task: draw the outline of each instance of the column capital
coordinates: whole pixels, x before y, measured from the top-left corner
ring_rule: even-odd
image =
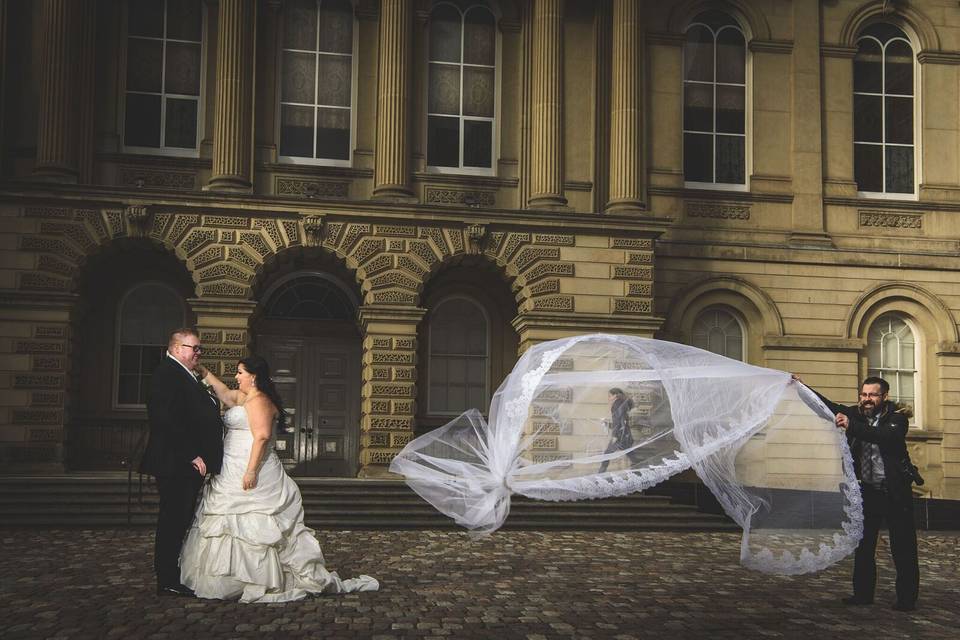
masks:
[[[403,325],[412,326],[414,330],[426,313],[426,309],[418,307],[412,307],[368,304],[360,306],[358,314],[364,333],[382,329],[382,325],[388,324],[393,325]]]

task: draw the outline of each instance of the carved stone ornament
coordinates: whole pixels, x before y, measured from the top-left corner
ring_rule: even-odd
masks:
[[[127,220],[131,235],[138,237],[144,237],[150,229],[151,217],[149,208],[145,205],[128,205],[124,211],[124,216]]]
[[[318,215],[312,215],[304,218],[303,223],[306,240],[306,245],[310,247],[320,247],[324,239],[325,221],[324,216]]]
[[[487,226],[480,224],[472,224],[467,227],[466,231],[469,247],[469,253],[474,254],[478,254],[482,253],[483,247],[487,234]]]

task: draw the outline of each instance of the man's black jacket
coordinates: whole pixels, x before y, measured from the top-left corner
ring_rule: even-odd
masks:
[[[876,426],[871,427],[867,418],[859,411],[859,407],[837,404],[817,393],[833,413],[843,413],[850,419],[846,434],[851,451],[856,477],[861,478],[861,462],[863,442],[878,444],[883,463],[888,493],[892,501],[909,504],[912,500],[912,478],[904,475],[904,462],[909,463],[910,459],[906,446],[906,436],[908,429],[908,417],[902,413],[897,412],[896,406],[893,402],[885,401],[878,409],[880,416]]]
[[[165,356],[152,374],[151,393],[147,403],[150,431],[148,443],[140,465],[140,473],[156,476],[183,476],[197,473],[190,462],[198,456],[204,460],[209,473],[219,473],[222,464],[223,450],[223,425],[218,406],[200,383],[182,366],[170,356]]]

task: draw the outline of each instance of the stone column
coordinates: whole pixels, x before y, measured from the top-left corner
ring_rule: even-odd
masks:
[[[533,64],[532,113],[531,194],[526,205],[531,208],[553,208],[566,206],[567,201],[564,196],[563,97],[563,34],[564,0],[535,0],[533,18]]]
[[[642,129],[643,117],[643,67],[642,58],[643,40],[640,25],[640,13],[637,0],[613,0],[613,15],[612,77],[611,84],[612,99],[610,139],[610,197],[605,210],[612,212],[634,211],[643,208],[644,168],[643,160],[644,154]]]
[[[410,100],[412,38],[413,28],[413,0],[383,0],[380,13],[378,76],[378,104],[373,197],[378,199],[397,200],[409,200],[414,196],[409,184],[410,164],[410,146],[409,142],[410,118],[409,104]]]
[[[387,476],[387,467],[399,450],[412,439],[416,394],[416,380],[417,328],[425,313],[424,309],[413,307],[396,307],[385,305],[363,305],[359,312],[363,335],[362,376],[361,467],[359,475],[363,477]]]
[[[254,65],[256,18],[256,3],[245,0],[219,0],[216,76],[216,109],[214,129],[214,145],[212,163],[212,176],[207,186],[208,190],[247,192],[252,191],[252,150]]]
[[[37,159],[34,174],[41,179],[60,182],[77,182],[76,151],[76,110],[73,102],[77,63],[77,46],[80,35],[82,3],[71,0],[43,0],[40,11],[41,30],[40,63],[36,71],[41,74],[38,108]]]

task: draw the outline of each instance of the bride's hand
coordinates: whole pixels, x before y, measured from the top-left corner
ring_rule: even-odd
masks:
[[[257,484],[258,477],[256,472],[248,472],[244,473],[242,482],[243,490],[249,490],[255,488]]]
[[[200,380],[204,380],[209,373],[209,370],[201,364],[197,364],[195,368],[200,377]]]

